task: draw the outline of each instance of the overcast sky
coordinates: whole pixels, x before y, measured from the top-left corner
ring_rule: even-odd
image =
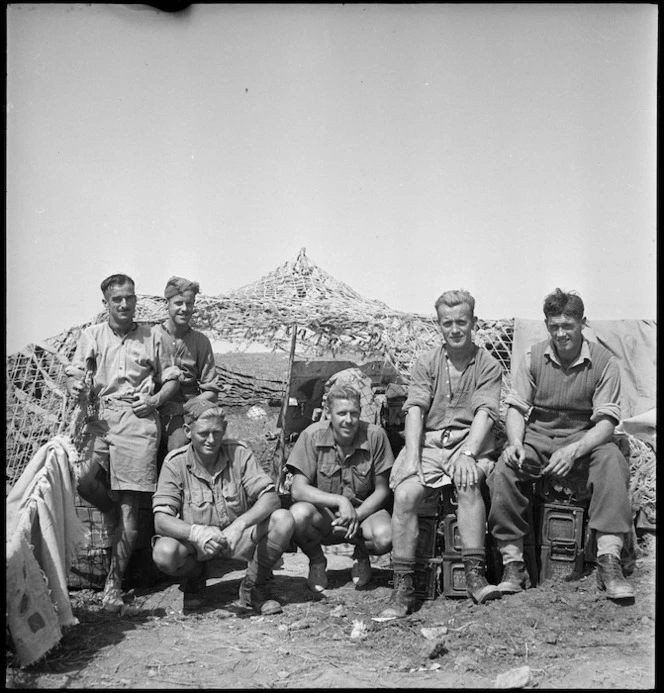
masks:
[[[159,295],[173,273],[199,281],[204,295],[225,293],[256,280],[297,255],[302,246],[314,263],[363,294],[401,310],[431,314],[436,296],[446,289],[462,287],[474,293],[480,318],[541,317],[542,297],[557,286],[580,290],[590,319],[654,318],[656,314],[656,146],[657,4],[196,5],[173,15],[141,5],[19,4],[8,6],[7,183],[7,352],[89,320],[101,307],[100,280],[118,271],[135,277],[138,293]]]

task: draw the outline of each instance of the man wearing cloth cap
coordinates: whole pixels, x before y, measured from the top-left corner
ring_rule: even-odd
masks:
[[[121,586],[138,534],[138,517],[141,494],[155,491],[157,476],[156,458],[160,432],[157,409],[177,391],[179,371],[163,358],[160,345],[150,327],[134,323],[136,300],[134,280],[123,274],[115,274],[101,282],[104,306],[108,309],[108,321],[88,327],[82,333],[71,364],[66,368],[68,392],[78,399],[86,394],[86,378],[91,377],[90,395],[99,402],[98,420],[87,423],[85,431],[86,438],[77,488],[79,495],[105,513],[117,513],[117,526],[112,543],[111,563],[104,590],[102,602],[106,611],[120,611],[123,605]]]
[[[288,510],[282,509],[273,481],[259,466],[252,452],[244,442],[224,438],[227,426],[224,413],[215,403],[195,398],[184,404],[184,430],[190,444],[168,454],[160,472],[157,490],[153,497],[153,510],[157,535],[153,540],[153,560],[163,572],[183,579],[184,610],[192,610],[203,605],[208,561],[215,558],[245,559],[248,563],[246,575],[239,588],[240,603],[264,615],[281,613],[281,605],[265,593],[265,586],[274,566],[290,543],[294,527],[293,517]]]
[[[213,402],[217,401],[218,394],[217,375],[214,356],[210,341],[204,334],[190,327],[196,298],[196,294],[200,292],[199,284],[184,278],[173,276],[168,280],[164,293],[167,302],[168,318],[162,323],[155,325],[153,329],[163,348],[163,353],[181,370],[179,391],[159,411],[161,423],[161,440],[158,458],[159,468],[168,452],[187,444],[188,441],[183,428],[183,406],[186,401],[194,397]]]

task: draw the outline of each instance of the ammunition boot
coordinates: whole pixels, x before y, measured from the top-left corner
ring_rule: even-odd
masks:
[[[489,584],[486,578],[486,565],[484,560],[473,558],[463,558],[467,594],[476,604],[482,604],[489,600],[500,599],[503,593],[496,586]]]
[[[328,580],[326,572],[327,566],[327,562],[324,558],[323,562],[313,563],[310,562],[309,575],[306,583],[309,590],[315,593],[321,593],[328,587]]]
[[[633,599],[635,595],[633,587],[628,583],[624,577],[620,561],[617,557],[611,554],[604,554],[597,557],[597,582],[600,589],[606,591],[606,596],[610,599],[620,600],[625,599]]]
[[[364,587],[372,580],[372,569],[369,556],[362,544],[362,547],[356,546],[353,553],[353,563],[351,569],[351,576],[352,580],[357,587]]]
[[[241,606],[253,609],[261,615],[272,615],[282,613],[283,609],[279,602],[273,599],[268,596],[264,585],[257,585],[253,584],[245,578],[241,583],[239,589],[239,599]]]
[[[389,619],[403,618],[411,612],[416,602],[415,592],[413,586],[413,573],[407,573],[403,574],[394,572],[394,588],[389,600],[387,607],[379,614],[380,618]]]
[[[520,592],[530,586],[530,582],[524,561],[514,561],[504,564],[502,580],[497,586],[501,593],[506,594],[515,594]]]
[[[207,565],[202,562],[200,571],[196,576],[187,578],[182,582],[183,600],[183,611],[195,611],[203,606],[205,599]]]

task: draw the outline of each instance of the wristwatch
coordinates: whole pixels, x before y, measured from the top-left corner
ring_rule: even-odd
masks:
[[[469,449],[466,449],[462,451],[462,454],[468,457],[470,457],[474,459],[476,459],[476,457],[474,453]]]

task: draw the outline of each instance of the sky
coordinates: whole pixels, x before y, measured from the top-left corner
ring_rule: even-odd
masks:
[[[543,297],[557,287],[581,292],[589,319],[656,318],[656,165],[657,5],[651,4],[431,4],[201,4],[173,14],[143,4],[12,4],[7,7],[6,353],[91,320],[102,308],[99,284],[104,277],[120,271],[134,277],[138,294],[160,295],[172,274],[199,281],[203,295],[220,295],[255,281],[295,257],[303,246],[312,262],[364,295],[403,311],[432,314],[436,297],[449,288],[465,288],[473,294],[480,319],[540,318]]]

